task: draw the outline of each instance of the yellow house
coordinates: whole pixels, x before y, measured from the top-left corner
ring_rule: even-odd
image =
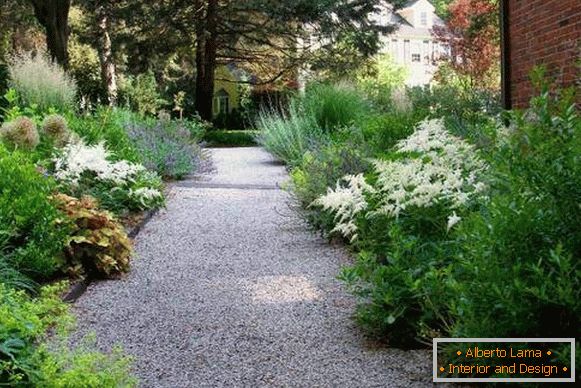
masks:
[[[220,115],[226,115],[232,113],[232,111],[240,107],[240,100],[241,98],[239,85],[238,83],[242,78],[241,70],[237,68],[235,64],[230,64],[226,65],[220,65],[215,72],[215,79],[213,105],[213,114],[214,118]]]

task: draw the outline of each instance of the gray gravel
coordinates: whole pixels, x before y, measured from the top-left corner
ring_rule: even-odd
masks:
[[[212,149],[215,172],[173,187],[167,208],[152,219],[136,239],[136,257],[130,274],[123,280],[94,283],[74,306],[79,319],[79,334],[96,331],[100,348],[107,350],[117,343],[122,345],[127,353],[135,356],[135,371],[144,387],[248,387],[271,386],[306,387],[390,387],[431,386],[431,353],[426,351],[405,351],[375,347],[365,340],[351,318],[355,302],[336,278],[339,268],[349,259],[342,248],[330,245],[310,232],[298,217],[288,210],[289,194],[275,188],[287,178],[285,170],[260,148]]]

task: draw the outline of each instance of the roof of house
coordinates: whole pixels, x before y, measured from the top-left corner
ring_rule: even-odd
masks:
[[[413,26],[412,21],[406,18],[406,10],[412,7],[421,0],[412,0],[407,2],[405,6],[401,10],[394,12],[390,9],[386,7],[387,19],[388,24],[395,24],[397,28],[394,34],[400,37],[414,37],[419,38],[432,37],[431,28]],[[432,15],[433,25],[444,25],[443,20],[434,13]]]

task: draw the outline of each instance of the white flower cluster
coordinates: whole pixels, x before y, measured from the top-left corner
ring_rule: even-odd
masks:
[[[130,196],[134,198],[138,201],[144,205],[160,199],[164,196],[158,189],[149,188],[143,187],[145,188],[139,188],[134,190],[130,190]]]
[[[486,188],[485,184],[477,180],[487,167],[478,157],[473,147],[462,139],[452,135],[445,130],[442,120],[429,120],[421,123],[416,131],[409,137],[396,145],[395,151],[402,157],[391,161],[376,160],[373,162],[377,175],[375,188],[365,182],[362,175],[344,178],[348,184],[347,188],[338,184],[335,190],[329,189],[328,193],[316,200],[315,204],[334,212],[339,223],[335,229],[347,237],[356,237],[357,228],[354,222],[354,216],[367,208],[365,193],[373,196],[378,207],[372,214],[383,214],[396,218],[409,207],[428,207],[445,200],[453,210],[462,207],[475,195],[482,193]],[[457,224],[460,220],[455,211],[448,217],[448,230]]]
[[[106,181],[111,181],[117,184],[123,184],[132,180],[137,174],[145,169],[142,165],[131,163],[125,160],[114,162],[108,160],[111,155],[106,149],[103,143],[90,146],[81,141],[76,143],[67,145],[60,156],[55,159],[55,176],[58,180],[76,183],[84,172],[91,172],[95,174],[97,180]]]
[[[338,232],[347,237],[351,237],[351,240],[355,240],[357,236],[356,232],[357,228],[354,221],[356,215],[366,209],[368,205],[365,199],[364,193],[371,193],[375,192],[372,186],[366,183],[363,174],[357,175],[349,175],[344,177],[338,182],[334,190],[329,187],[327,195],[318,198],[312,205],[322,206],[326,210],[332,210],[335,214],[336,225],[332,232]],[[343,181],[347,185],[342,185]]]

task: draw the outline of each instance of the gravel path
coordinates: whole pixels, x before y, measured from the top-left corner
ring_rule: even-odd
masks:
[[[101,348],[108,351],[114,343],[122,344],[126,352],[135,356],[135,369],[143,387],[258,387],[263,386],[314,387],[431,387],[431,352],[375,348],[366,342],[352,320],[353,301],[336,278],[340,266],[348,260],[342,248],[331,246],[307,230],[306,226],[288,208],[289,195],[278,188],[287,178],[285,170],[260,148],[211,149],[215,171],[200,178],[183,182],[172,187],[168,206],[145,226],[136,239],[136,254],[131,273],[123,280],[94,283],[75,304],[80,334],[95,330]]]

